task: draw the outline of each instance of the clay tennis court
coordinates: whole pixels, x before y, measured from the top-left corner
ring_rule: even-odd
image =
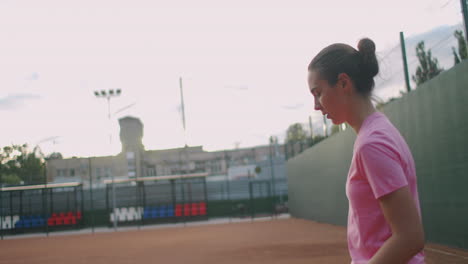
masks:
[[[347,251],[345,228],[304,220],[291,218],[249,222],[251,221],[216,224],[178,225],[173,227],[153,228],[148,227],[138,230],[76,234],[65,234],[38,237],[7,239],[0,242],[0,263],[10,264],[23,263],[73,264],[92,263],[120,264],[125,263],[202,263],[206,264],[253,263],[257,264],[268,263],[308,264],[319,263],[323,264],[332,263],[349,263],[350,259]],[[468,252],[429,244],[426,251],[428,264],[442,263],[447,264],[468,263]]]

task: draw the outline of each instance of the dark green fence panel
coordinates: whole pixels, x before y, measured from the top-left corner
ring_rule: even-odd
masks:
[[[343,132],[335,134],[299,155],[287,161],[288,188],[289,194],[289,208],[292,216],[340,225],[346,225],[348,205],[345,193],[345,185],[348,168],[351,161],[352,148],[355,137],[354,132],[349,129]]]

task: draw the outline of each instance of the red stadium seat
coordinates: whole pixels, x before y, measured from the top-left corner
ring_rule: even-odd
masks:
[[[47,220],[48,226],[55,226],[55,219],[56,218],[52,217]]]
[[[197,216],[199,214],[199,210],[198,205],[197,203],[192,203],[191,206],[191,215],[193,216]]]
[[[60,226],[58,225],[62,225],[64,224],[64,220],[62,216],[59,215],[59,216],[55,218],[55,225]]]
[[[188,204],[188,203],[184,205],[184,216],[190,216],[190,212],[191,214],[190,209],[191,209],[190,206],[192,204]]]
[[[204,202],[200,202],[199,205],[199,211],[200,215],[205,215],[207,214],[206,209],[206,203]]]
[[[76,214],[76,218],[77,220],[81,220],[82,216],[82,215],[81,211],[77,211]]]
[[[177,204],[175,210],[175,216],[178,217],[182,216],[182,206],[181,204]]]
[[[69,211],[71,212],[67,212],[66,216],[64,218],[64,224],[67,225],[76,224],[76,218],[73,212]]]

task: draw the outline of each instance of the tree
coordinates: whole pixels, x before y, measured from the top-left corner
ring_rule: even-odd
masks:
[[[278,143],[278,137],[276,136],[270,136],[269,140],[269,144],[272,145],[277,145]]]
[[[317,135],[318,136],[314,136],[313,141],[313,143],[314,145],[327,138],[325,136]]]
[[[452,51],[454,56],[454,63],[455,65],[459,63],[460,63],[461,60],[467,59],[468,56],[467,43],[464,37],[463,31],[459,30],[454,31],[454,35],[457,39],[458,43],[458,53],[455,47],[452,47]]]
[[[37,145],[32,151],[29,149],[27,144],[19,145],[14,145],[3,147],[0,151],[0,175],[3,183],[7,183],[7,181],[14,182],[10,184],[18,183],[18,178],[26,184],[38,184],[44,182],[45,166],[44,156]]]
[[[47,160],[63,159],[63,155],[59,152],[54,152],[50,154],[45,158],[45,160],[49,161]]]
[[[333,124],[331,130],[331,134],[334,134],[339,132],[340,130],[340,129],[339,125],[337,125]]]
[[[416,49],[416,54],[419,61],[419,65],[416,70],[416,74],[412,76],[413,82],[414,80],[418,86],[436,76],[443,71],[443,68],[439,67],[437,59],[432,57],[432,53],[430,49],[426,52],[425,47],[424,41],[422,41],[417,44]]]
[[[287,143],[292,142],[297,142],[306,140],[308,136],[302,125],[300,123],[296,123],[291,125],[290,125],[286,133],[286,141]]]
[[[12,185],[16,185],[20,184],[22,180],[21,179],[18,175],[10,174],[0,175],[0,182],[1,184]]]
[[[376,106],[375,106],[379,111],[383,111],[383,108],[388,104],[398,99],[398,97],[392,97],[390,98],[386,101],[381,100],[377,101]],[[405,93],[401,91],[400,92],[400,96],[403,96]]]

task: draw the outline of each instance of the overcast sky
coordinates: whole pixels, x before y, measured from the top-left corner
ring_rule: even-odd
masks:
[[[58,137],[55,141],[44,141],[40,145],[46,154],[56,150],[67,157],[115,154],[120,150],[117,119],[127,115],[140,118],[144,125],[143,143],[147,149],[162,149],[184,146],[184,135],[181,123],[179,77],[183,78],[187,131],[186,141],[190,145],[202,145],[206,151],[233,148],[236,142],[242,147],[266,144],[270,135],[276,135],[282,139],[288,126],[296,122],[306,123],[311,114],[315,123],[322,121],[319,113],[313,113],[312,98],[308,92],[306,79],[308,62],[327,44],[342,42],[355,46],[361,37],[370,37],[376,42],[379,55],[385,59],[385,54],[398,44],[400,30],[409,36],[421,33],[443,25],[453,25],[462,22],[459,0],[330,1],[274,1],[270,0],[228,1],[137,1],[96,0],[66,1],[38,1],[0,0],[0,115],[2,122],[0,146],[27,143],[33,145],[47,138]],[[106,100],[94,97],[93,90],[122,88],[122,95],[111,100],[111,110],[115,112],[129,105],[133,106],[113,115],[109,126]],[[383,98],[398,95],[401,85],[375,91]],[[112,147],[107,138],[112,130]]]

